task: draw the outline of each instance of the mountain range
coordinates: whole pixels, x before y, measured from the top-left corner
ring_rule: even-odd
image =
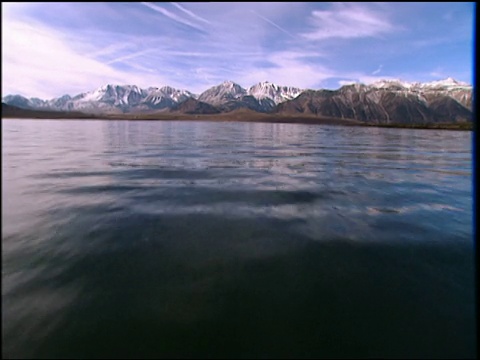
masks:
[[[261,82],[246,89],[231,81],[226,81],[205,91],[198,95],[186,90],[179,90],[168,86],[143,89],[135,85],[105,85],[93,91],[82,93],[72,97],[67,95],[49,100],[34,98],[29,99],[20,95],[9,95],[2,98],[3,103],[23,109],[71,112],[75,111],[96,114],[149,114],[160,113],[209,114],[227,113],[239,109],[248,109],[256,112],[283,115],[303,114],[355,120],[368,123],[388,124],[394,123],[470,122],[472,118],[472,86],[449,78],[443,80],[424,83],[410,83],[397,80],[383,80],[367,85],[356,83],[343,86],[337,90],[313,90],[277,85],[267,81]]]

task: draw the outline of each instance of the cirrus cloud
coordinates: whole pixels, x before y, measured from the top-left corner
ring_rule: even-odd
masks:
[[[331,10],[313,11],[311,20],[314,27],[312,31],[302,34],[306,39],[313,40],[321,40],[331,38],[350,38],[373,37],[393,31],[394,29],[393,25],[385,18],[385,14],[379,10],[375,10],[362,4],[350,3],[335,3]]]
[[[265,79],[276,84],[306,88],[338,88],[339,81],[353,80],[363,82],[386,78],[399,78],[411,81],[431,81],[433,76],[451,76],[470,83],[472,71],[473,35],[467,31],[472,25],[474,5],[466,3],[431,4],[427,3],[232,3],[108,3],[2,3],[2,96],[14,93],[29,97],[49,98],[89,91],[108,83],[133,84],[143,87],[168,85],[198,93],[225,80],[233,80],[245,88]],[[448,24],[437,21],[447,11],[455,14]],[[418,49],[412,57],[411,48]]]

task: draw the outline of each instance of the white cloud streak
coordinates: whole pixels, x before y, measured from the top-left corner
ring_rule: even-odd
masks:
[[[93,52],[87,55],[94,58],[112,55],[118,53],[131,47],[130,43],[122,42],[118,43],[112,44],[102,49]]]
[[[322,40],[330,38],[342,38],[346,39],[350,38],[373,37],[385,33],[391,32],[394,28],[386,19],[385,15],[367,8],[362,5],[355,4],[335,3],[333,10],[316,11],[312,11],[312,21],[315,28],[313,31],[303,34],[303,37],[310,40]]]
[[[169,18],[175,21],[199,30],[203,31],[204,29],[200,26],[193,23],[157,5],[146,2],[142,2],[141,4],[155,11],[160,13]]]
[[[9,94],[18,94],[29,97],[38,97],[44,99],[56,97],[66,94],[75,95],[82,92],[91,90],[107,83],[116,83],[120,84],[133,83],[142,86],[157,84],[165,84],[165,80],[161,75],[142,72],[130,72],[118,70],[111,66],[77,52],[70,47],[70,42],[59,33],[40,24],[28,23],[3,19],[2,24],[3,30],[8,29],[8,36],[6,36],[7,31],[2,31],[2,96]]]
[[[170,3],[179,9],[190,16],[195,19],[203,22],[207,24],[211,24],[211,22],[201,17],[189,10],[185,8],[179,4],[174,2]]]
[[[102,5],[102,12],[93,5],[82,3],[63,3],[61,17],[34,3],[2,5],[2,81],[3,95],[17,93],[29,97],[49,98],[89,91],[107,83],[134,84],[143,87],[167,85],[199,93],[224,80],[233,80],[246,88],[265,79],[278,84],[317,89],[329,85],[344,84],[351,81],[367,83],[387,78],[382,65],[371,67],[381,63],[387,66],[390,75],[416,81],[442,73],[452,76],[460,73],[468,81],[471,75],[461,62],[450,64],[440,56],[429,58],[419,52],[418,58],[410,59],[412,66],[405,70],[404,56],[411,55],[404,50],[414,46],[431,46],[432,50],[441,49],[459,37],[453,33],[448,35],[452,40],[443,45],[435,37],[443,31],[420,32],[408,22],[410,14],[400,16],[390,4],[370,4],[271,3],[190,3],[187,8],[177,3],[159,5],[147,2],[140,4]],[[393,20],[408,30],[397,36]],[[400,41],[379,42],[378,37],[393,36]],[[281,33],[291,36],[296,36],[293,42]],[[363,41],[336,41],[359,38]],[[421,18],[432,27],[432,20]],[[291,34],[287,29],[297,29]]]
[[[137,58],[146,54],[150,53],[154,51],[153,49],[147,49],[133,53],[128,54],[114,59],[107,62],[106,63],[107,65],[112,64],[118,62],[122,62],[125,60],[134,59],[132,58]]]
[[[296,37],[288,31],[283,28],[274,22],[267,18],[263,16],[252,10],[250,11],[258,17],[269,23],[281,31],[285,33],[291,37],[294,38]]]
[[[380,73],[381,69],[382,71],[383,65],[380,65],[376,70],[372,72],[372,75],[376,75],[376,74]]]

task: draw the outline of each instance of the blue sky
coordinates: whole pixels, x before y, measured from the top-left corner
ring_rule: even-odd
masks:
[[[396,79],[425,82],[451,77],[471,84],[473,80],[474,3],[267,3],[164,3],[156,2],[96,3],[2,3],[2,95],[15,94],[46,99],[93,90],[105,84],[134,84],[143,87],[167,85],[199,93],[226,80],[232,80],[246,88],[266,79],[277,84],[316,89],[335,89],[351,81],[368,83],[381,79]]]

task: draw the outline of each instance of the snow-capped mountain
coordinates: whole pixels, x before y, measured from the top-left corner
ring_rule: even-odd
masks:
[[[43,102],[34,101],[34,98],[30,99],[28,99],[20,95],[6,95],[2,100],[3,103],[21,108],[28,109],[33,109],[41,107],[41,106]]]
[[[270,111],[275,107],[275,103],[270,99],[260,101],[249,95],[246,90],[238,84],[231,81],[224,81],[222,84],[212,87],[204,92],[198,97],[198,101],[214,106],[223,112],[227,112],[242,108],[246,108],[260,112],[266,112]]]
[[[169,86],[165,86],[161,88],[152,87],[148,88],[146,97],[143,99],[141,104],[145,107],[152,109],[158,109],[171,108],[178,104],[183,102],[190,98],[195,98],[195,95],[190,92],[186,90],[178,90]]]
[[[290,100],[301,94],[304,90],[295,87],[279,86],[273,83],[267,82],[269,81],[264,81],[252,86],[247,90],[247,94],[252,96],[259,100],[267,98],[272,99],[276,105],[285,101]]]
[[[230,111],[242,107],[248,108],[255,111],[266,112],[270,111],[279,103],[292,99],[300,94],[303,90],[293,87],[281,86],[265,81],[252,86],[247,90],[232,81],[226,81],[221,84],[208,89],[199,96],[198,100],[217,107],[225,111]]]
[[[382,80],[369,85],[357,84],[346,85],[335,91],[327,90],[314,91],[310,90],[304,92],[294,99],[279,104],[274,111],[284,114],[290,114],[303,113],[375,123],[421,123],[444,122],[466,122],[472,119],[471,103],[472,93],[472,87],[467,84],[456,82],[453,78],[440,81],[428,83],[409,83],[398,80]]]
[[[178,90],[169,86],[165,86],[161,88],[151,87],[147,89],[148,94],[147,99],[150,98],[148,101],[153,101],[151,102],[156,103],[163,98],[167,98],[171,100],[176,103],[179,103],[193,97],[195,99],[196,95],[186,90]]]
[[[198,98],[199,101],[207,103],[211,105],[220,105],[228,101],[239,99],[247,95],[247,91],[239,85],[231,81],[224,81],[221,85],[214,86],[207,90],[202,93]]]
[[[464,90],[468,90],[472,88],[469,84],[462,82],[457,81],[449,76],[448,78],[441,80],[423,83],[417,82],[408,82],[402,81],[398,79],[390,80],[381,80],[368,85],[372,88],[379,88],[392,89],[396,88],[400,90],[423,91],[433,90],[440,91]]]
[[[60,108],[65,108],[70,100],[72,100],[72,99],[69,95],[65,95],[59,98],[53,99],[44,103],[44,106],[48,107],[57,108],[62,109]]]
[[[425,83],[396,80],[383,80],[367,85],[357,83],[344,86],[337,90],[303,90],[295,87],[281,86],[265,81],[252,86],[247,89],[232,81],[226,81],[205,91],[198,96],[186,90],[180,90],[167,86],[143,89],[135,85],[119,85],[107,84],[95,90],[79,94],[73,97],[67,95],[49,100],[34,98],[28,99],[20,95],[7,95],[1,100],[6,104],[26,109],[62,111],[79,111],[87,113],[135,113],[161,111],[182,111],[207,113],[226,112],[241,108],[245,108],[259,112],[312,112],[318,115],[337,116],[346,118],[371,119],[384,119],[390,121],[398,106],[406,106],[410,109],[406,115],[400,112],[398,116],[407,116],[413,111],[419,119],[441,117],[442,109],[447,109],[453,119],[460,112],[463,119],[467,117],[465,110],[471,113],[472,101],[472,86],[450,78]],[[430,110],[436,108],[435,116]],[[190,102],[180,106],[188,100]]]
[[[413,95],[426,102],[433,96],[443,95],[453,98],[467,108],[471,108],[472,104],[472,86],[466,83],[457,81],[450,77],[441,80],[423,83],[415,82],[410,83],[399,80],[383,80],[375,82],[367,86],[367,89],[379,89]]]
[[[139,105],[143,99],[147,96],[147,92],[135,85],[117,85],[107,84],[93,91],[80,94],[69,100],[67,100],[60,110],[74,110],[100,112],[104,111],[109,112],[127,111],[132,107]]]
[[[417,88],[425,89],[438,90],[471,90],[472,86],[464,82],[460,82],[450,77],[443,80],[435,81],[424,83],[416,83]]]
[[[369,87],[372,88],[382,89],[397,90],[406,90],[410,89],[414,87],[415,83],[411,83],[399,80],[400,79],[396,79],[390,80],[391,79],[387,79],[385,80],[380,80],[370,84]]]
[[[117,106],[137,104],[146,96],[146,91],[142,89],[135,85],[124,85],[126,86],[114,85],[108,84],[97,89],[92,92],[85,93],[81,95],[76,97],[76,101],[87,102],[103,102],[111,104]]]
[[[443,80],[430,82],[416,85],[415,90],[416,91],[423,94],[427,97],[434,95],[435,96],[441,95],[451,97],[464,106],[472,110],[472,86],[466,83],[457,81],[450,77]]]
[[[19,95],[10,95],[5,97],[2,101],[8,104],[22,108],[29,109],[54,110],[63,111],[80,111],[97,113],[108,112],[129,112],[155,110],[169,108],[190,98],[194,98],[197,96],[186,90],[179,90],[166,86],[160,88],[154,87],[143,89],[135,85],[116,85],[108,84],[92,91],[79,94],[73,97],[66,95],[51,100],[29,99]]]

